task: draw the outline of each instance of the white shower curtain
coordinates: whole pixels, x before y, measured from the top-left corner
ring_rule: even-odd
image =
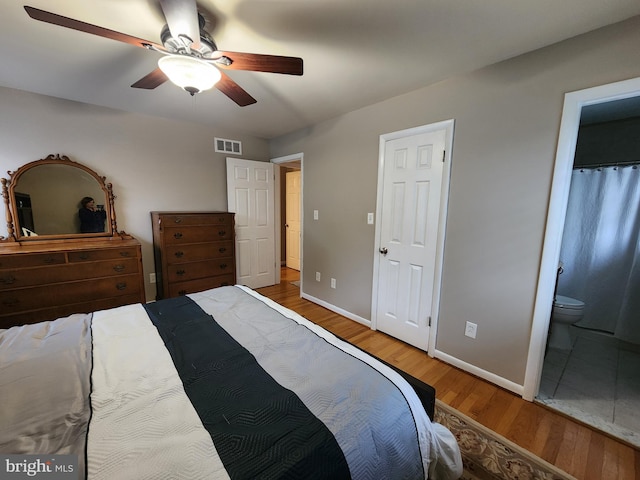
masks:
[[[563,272],[559,277],[558,294],[575,298],[585,302],[585,314],[578,326],[607,332],[624,341],[640,344],[640,167],[634,166],[597,168],[595,169],[576,169],[573,173],[561,250]]]

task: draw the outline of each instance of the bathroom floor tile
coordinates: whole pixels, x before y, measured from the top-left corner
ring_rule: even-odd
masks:
[[[562,352],[549,349],[545,357],[537,401],[630,443],[640,448],[640,357],[640,346],[619,341],[612,336],[573,327],[572,334],[575,338],[574,347],[571,352]]]
[[[638,414],[638,405],[640,401],[637,397],[631,400],[626,399],[622,400],[616,400],[615,405],[613,423],[616,425],[624,427],[637,432],[640,432],[640,417]]]
[[[619,348],[615,345],[611,345],[607,343],[603,343],[593,339],[584,337],[578,337],[573,350],[570,355],[569,362],[579,362],[583,365],[597,367],[609,367],[613,368],[617,365]]]
[[[561,383],[557,388],[554,397],[554,401],[565,401],[569,406],[568,407],[572,412],[588,417],[596,417],[604,419],[605,421],[613,423],[614,417],[614,392],[605,390],[595,391],[585,391],[581,389],[575,389],[565,383]]]
[[[545,368],[553,366],[558,366],[564,368],[570,356],[570,352],[553,349],[549,348],[547,351],[544,360],[544,364]]]
[[[539,393],[537,398],[541,400],[553,399],[556,389],[558,385],[558,381],[548,378],[546,378],[543,376],[540,383]]]
[[[616,380],[616,375],[615,371],[607,368],[592,368],[585,370],[579,365],[570,362],[565,369],[560,380],[560,385],[569,387],[578,392],[583,396],[588,396],[592,395],[601,398],[607,398],[613,401],[615,392]]]
[[[640,353],[624,350],[620,350],[620,358],[618,372],[618,380],[628,384],[628,383],[640,385]]]

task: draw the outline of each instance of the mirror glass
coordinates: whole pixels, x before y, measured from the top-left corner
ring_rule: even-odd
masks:
[[[36,240],[43,236],[62,238],[73,236],[112,236],[112,204],[109,200],[112,195],[104,180],[89,168],[65,158],[49,156],[45,159],[29,163],[11,174],[15,177],[10,181],[8,195],[12,213],[15,238],[21,240]],[[95,201],[87,207],[95,208],[95,212],[83,208],[83,201],[88,196]],[[91,217],[92,227],[81,226],[81,218]]]

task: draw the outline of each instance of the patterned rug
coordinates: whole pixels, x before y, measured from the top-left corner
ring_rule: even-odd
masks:
[[[549,463],[527,451],[442,402],[436,399],[435,416],[435,421],[447,427],[456,437],[462,453],[464,468],[462,480],[577,480]]]

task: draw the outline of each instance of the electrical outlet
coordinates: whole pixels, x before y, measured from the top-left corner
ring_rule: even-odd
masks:
[[[368,213],[367,216],[367,224],[371,225],[374,224],[374,213]]]
[[[317,282],[320,282],[321,278],[321,274],[320,272],[316,272],[315,278]]]
[[[331,278],[330,285],[331,288],[334,289],[336,288],[336,280],[335,278]]]
[[[477,324],[470,322],[466,321],[465,332],[465,336],[467,336],[474,339],[476,338],[477,330]]]
[[[149,280],[151,284],[157,283],[156,282],[156,273],[150,273],[149,276]]]
[[[318,220],[319,218],[319,212],[318,210],[314,210],[313,213],[314,220]]]

